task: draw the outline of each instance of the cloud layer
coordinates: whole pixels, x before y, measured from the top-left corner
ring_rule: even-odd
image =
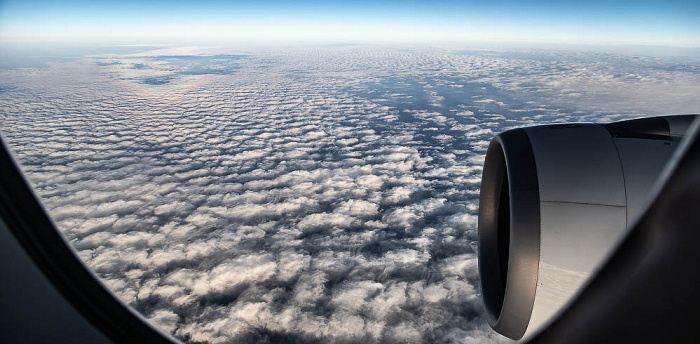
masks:
[[[0,92],[1,128],[53,218],[86,263],[124,300],[161,328],[190,343],[464,343],[504,341],[485,324],[480,303],[475,245],[481,165],[489,139],[497,132],[517,126],[566,121],[608,121],[642,113],[655,114],[658,99],[646,96],[665,91],[672,79],[682,91],[669,96],[674,106],[698,109],[699,67],[673,68],[670,62],[607,56],[541,52],[534,56],[357,47],[271,50],[231,54],[205,50],[155,51],[132,55],[93,56],[40,69],[4,70]],[[623,96],[640,101],[623,107],[616,105]]]

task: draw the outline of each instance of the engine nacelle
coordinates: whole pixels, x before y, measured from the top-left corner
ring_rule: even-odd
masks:
[[[519,339],[530,335],[555,316],[580,288],[616,245],[626,231],[626,227],[645,206],[646,196],[695,117],[691,115],[647,118],[606,124],[561,124],[538,126],[506,131],[493,138],[487,151],[481,183],[479,218],[479,267],[483,300],[489,324],[496,331],[512,339]]]

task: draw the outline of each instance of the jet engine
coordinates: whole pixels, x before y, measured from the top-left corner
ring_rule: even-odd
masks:
[[[606,124],[555,124],[509,130],[495,136],[488,147],[482,177],[478,226],[479,236],[479,267],[482,295],[488,321],[494,330],[512,339],[520,339],[534,333],[556,315],[576,293],[626,233],[626,229],[645,208],[646,197],[696,115],[683,115],[637,119]]]

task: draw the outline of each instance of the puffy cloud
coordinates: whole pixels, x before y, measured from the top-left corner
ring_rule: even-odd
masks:
[[[152,312],[148,319],[152,323],[157,326],[161,329],[167,332],[172,332],[176,329],[179,318],[177,314],[170,310],[164,309],[160,309]]]
[[[255,283],[262,282],[274,276],[277,269],[277,264],[272,258],[271,254],[251,254],[238,257],[220,264],[213,268],[209,273],[208,281],[210,290],[217,292],[225,291],[234,288],[242,283]]]
[[[530,58],[514,58],[504,53],[467,53],[413,49],[361,47],[261,49],[244,57],[215,48],[181,48],[130,55],[110,55],[107,60],[91,57],[42,69],[0,70],[0,128],[53,218],[83,259],[117,295],[162,329],[190,342],[215,343],[299,342],[318,343],[472,343],[504,341],[487,326],[480,307],[475,249],[479,184],[484,155],[492,134],[517,126],[566,121],[611,121],[642,113],[698,111],[699,76],[693,70],[673,68],[661,60],[539,51]]]
[[[340,204],[335,210],[336,213],[340,213],[358,217],[371,217],[377,215],[379,208],[377,204],[368,201],[351,199]]]

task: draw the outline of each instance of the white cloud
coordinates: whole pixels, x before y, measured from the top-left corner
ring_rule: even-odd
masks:
[[[533,58],[512,59],[495,52],[487,54],[359,46],[309,49],[257,50],[242,58],[219,56],[210,61],[172,57],[205,51],[191,48],[158,59],[156,51],[136,56],[109,55],[109,61],[120,61],[121,65],[97,66],[103,60],[91,58],[41,69],[0,70],[0,131],[14,149],[42,200],[80,255],[119,296],[162,328],[190,341],[210,343],[284,341],[342,343],[419,342],[499,342],[482,317],[475,281],[478,272],[475,254],[478,190],[484,156],[492,134],[506,129],[545,122],[615,120],[631,115],[686,107],[698,112],[698,76],[690,71],[669,71],[663,61],[609,56],[602,62],[595,55],[539,52]],[[231,74],[191,75],[196,60],[211,68],[231,67]],[[162,85],[143,83],[149,77],[167,78]],[[143,63],[146,68],[135,70],[134,63]]]
[[[164,309],[160,309],[153,312],[147,319],[152,323],[161,329],[167,332],[172,332],[176,329],[179,318],[177,314],[170,310]]]
[[[379,208],[377,204],[370,202],[362,200],[357,200],[351,199],[340,204],[335,210],[335,212],[357,217],[371,217],[377,215]]]
[[[228,290],[235,287],[239,284],[247,282],[251,283],[256,282],[262,282],[274,276],[277,268],[277,264],[273,259],[272,255],[268,254],[252,254],[242,256],[229,260],[214,267],[209,273],[208,281],[210,290],[220,292]]]

